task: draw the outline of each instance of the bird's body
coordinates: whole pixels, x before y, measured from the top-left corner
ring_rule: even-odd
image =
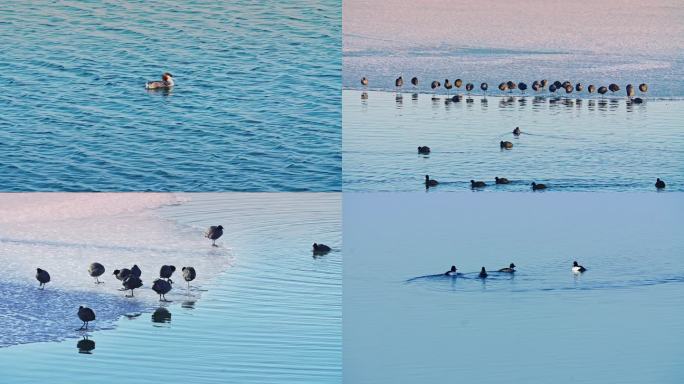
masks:
[[[433,179],[430,179],[429,175],[425,175],[425,183],[426,187],[430,187],[438,185],[438,181]]]
[[[613,83],[611,84],[610,84],[608,88],[612,93],[616,92],[620,90],[620,88],[617,84]]]
[[[604,86],[600,86],[597,91],[599,94],[604,95],[607,93],[608,89],[608,88]]]
[[[548,187],[544,184],[539,184],[535,182],[532,182],[531,184],[532,190],[542,190],[547,188]]]
[[[172,265],[163,265],[160,269],[160,278],[166,279],[169,283],[173,283],[174,282],[170,279],[172,275],[175,271],[176,267]]]
[[[403,85],[403,76],[401,76],[396,79],[395,80],[395,87],[398,89],[402,87]]]
[[[160,297],[160,301],[162,301],[166,302],[165,294],[167,294],[172,288],[172,286],[170,282],[161,278],[154,280],[152,288]]]
[[[595,85],[591,84],[588,87],[588,91],[589,93],[593,93],[596,92],[596,88]]]
[[[662,189],[666,187],[666,185],[664,181],[658,178],[655,184],[655,187],[658,189]]]
[[[419,83],[418,79],[417,77],[413,77],[411,80],[411,84],[415,87],[417,87]]]
[[[480,84],[480,88],[483,92],[487,93],[486,92],[488,89],[488,84],[485,82],[484,82]]]
[[[503,82],[499,84],[498,89],[503,92],[507,90],[508,88],[507,84],[504,82]]]
[[[204,237],[208,238],[212,240],[212,246],[216,246],[215,241],[220,238],[223,234],[223,229],[222,225],[217,225],[219,226],[210,226],[208,230],[206,232]]]
[[[314,254],[319,255],[323,255],[329,253],[331,250],[331,248],[325,244],[313,243],[312,249]]]
[[[418,153],[421,154],[430,154],[431,150],[428,146],[419,146],[418,149]]]
[[[517,88],[517,84],[516,83],[512,81],[509,81],[505,84],[507,85],[507,89],[511,92]]]
[[[105,272],[105,267],[101,264],[97,262],[93,262],[95,263],[91,263],[88,269],[88,272],[90,276],[95,278],[96,282],[94,283],[97,284],[104,283],[99,281],[99,276],[103,275]]]
[[[480,181],[470,180],[471,186],[471,188],[482,188],[486,187],[486,183],[484,181]]]
[[[509,267],[501,268],[498,272],[510,273],[514,273],[515,271],[515,267],[516,267],[514,263],[510,263]]]
[[[50,276],[48,272],[42,269],[38,268],[36,270],[36,278],[39,282],[39,287],[40,289],[44,289],[46,283],[50,282]]]
[[[362,77],[360,81],[363,86],[366,87],[368,86],[369,81],[367,77]]]
[[[145,87],[147,88],[145,89],[168,89],[172,88],[175,84],[173,78],[173,76],[169,73],[167,72],[162,75],[162,80],[160,81],[155,81],[147,82]]]
[[[436,80],[431,83],[431,89],[434,91],[441,86],[440,82]]]
[[[648,85],[645,83],[643,83],[639,85],[639,90],[644,93],[648,91]]]
[[[471,83],[467,83],[465,88],[466,88],[467,93],[468,92],[470,92],[474,89],[474,85]]]
[[[82,326],[79,330],[84,329],[84,327],[87,331],[88,323],[95,320],[96,318],[94,311],[90,308],[82,306],[80,306],[78,312],[78,316],[81,321],[83,321],[83,325]]]
[[[542,89],[546,87],[548,83],[548,80],[544,79],[540,81],[540,85]]]
[[[454,86],[457,88],[460,88],[461,87],[463,83],[462,79],[456,79],[454,82]]]
[[[452,265],[450,270],[446,272],[445,271],[445,275],[450,276],[456,276],[457,274],[457,268],[453,265]]]
[[[448,92],[452,89],[452,85],[450,81],[447,79],[445,79],[444,84],[444,88],[448,90],[446,91]]]
[[[113,271],[113,273],[118,280],[122,281],[124,280],[131,275],[131,273],[130,269],[124,268],[122,269],[118,269]]]
[[[521,131],[519,127],[516,127],[512,132],[514,136],[519,136],[521,133]]]
[[[586,271],[586,268],[580,265],[579,265],[577,261],[574,261],[573,263],[572,272],[577,273],[582,273]]]
[[[635,96],[635,90],[632,84],[628,84],[626,87],[626,93],[629,98],[630,96],[630,98]]]
[[[581,92],[583,89],[583,85],[581,83],[577,83],[575,86],[575,90],[578,92]]]
[[[500,144],[500,148],[505,149],[511,149],[513,147],[513,143],[509,141],[501,141]]]
[[[143,284],[142,280],[140,278],[136,276],[131,274],[122,282],[122,284],[125,289],[126,290],[130,290],[131,292],[130,296],[125,296],[128,297],[134,297],[134,292],[133,294],[134,289],[140,288]]]
[[[507,178],[503,178],[495,177],[495,183],[498,184],[508,184],[510,183],[508,179]]]
[[[522,82],[521,81],[518,85],[518,90],[519,88],[521,92],[524,93],[524,92],[527,88],[528,87],[526,83]]]
[[[480,274],[479,272],[479,277],[482,278],[486,278],[488,276],[488,272],[487,274],[486,270],[484,266],[481,269]]]
[[[182,270],[183,277],[185,281],[186,281],[188,285],[188,290],[190,286],[190,282],[194,280],[196,277],[196,272],[194,268],[195,267],[183,267]]]
[[[533,91],[538,92],[541,88],[539,81],[535,80],[532,84],[532,90],[535,90]]]
[[[139,278],[141,277],[141,273],[142,273],[141,269],[135,263],[131,269],[131,275]]]

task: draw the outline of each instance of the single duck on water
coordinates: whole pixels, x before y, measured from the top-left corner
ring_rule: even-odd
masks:
[[[547,188],[548,187],[544,184],[539,183],[539,184],[535,182],[532,182],[531,185],[533,191],[539,190],[543,190]]]
[[[481,181],[470,180],[471,186],[471,188],[483,188],[487,186],[485,182]]]
[[[419,154],[423,154],[425,155],[430,154],[431,150],[430,147],[426,146],[419,146],[418,148],[418,152]]]
[[[513,147],[513,143],[509,141],[500,141],[500,148],[503,149],[511,149]]]
[[[486,270],[484,266],[481,269],[480,274],[479,272],[479,277],[482,278],[486,278],[488,276],[488,272],[487,274]]]
[[[580,265],[579,265],[577,261],[574,261],[573,263],[572,272],[577,273],[582,273],[586,271],[587,269],[584,267]]]
[[[324,255],[330,252],[331,248],[325,244],[313,243],[313,253],[316,255]]]
[[[658,178],[655,184],[655,187],[658,189],[664,189],[666,186],[665,182],[662,180]]]
[[[514,273],[515,271],[515,267],[516,267],[514,263],[510,263],[509,267],[499,269],[498,272],[510,273]]]
[[[444,273],[445,275],[450,276],[456,276],[457,274],[457,269],[455,265],[452,265],[450,270]]]
[[[495,183],[498,184],[509,184],[510,182],[507,178],[503,178],[495,177]]]
[[[439,182],[437,181],[438,180],[430,179],[429,175],[425,175],[425,184],[426,188],[428,187],[432,187],[437,186]]]
[[[514,136],[519,136],[521,133],[521,131],[519,127],[517,127],[512,131],[514,132],[512,132]]]
[[[145,88],[148,89],[168,89],[172,88],[175,84],[173,78],[173,77],[170,73],[166,72],[162,75],[162,80],[160,81],[155,81],[147,82]]]

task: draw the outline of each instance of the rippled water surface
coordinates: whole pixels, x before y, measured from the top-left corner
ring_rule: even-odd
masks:
[[[105,374],[125,370],[126,376],[141,382],[163,381],[173,383],[245,382],[249,383],[340,382],[342,345],[340,195],[336,194],[133,194],[43,195],[11,194],[0,197],[3,202],[0,245],[0,260],[6,268],[0,283],[0,293],[5,298],[0,305],[0,369],[6,382],[15,383],[43,381],[90,383],[96,373],[98,383],[121,382],[121,374]],[[173,276],[176,283],[167,298],[173,302],[160,304],[150,286],[161,264],[194,265],[199,275],[188,291],[179,273]],[[126,299],[110,270],[135,263],[141,266],[144,286],[135,292],[136,299]],[[80,325],[75,310],[84,303],[98,313],[89,333],[75,332]],[[102,278],[105,284],[95,285],[86,272],[89,261],[100,260],[108,270]],[[206,227],[222,223],[226,230],[216,249],[201,235]],[[49,271],[53,279],[42,292],[33,277],[37,264]],[[311,243],[322,242],[333,246],[333,252],[321,257],[312,258]]]
[[[163,191],[336,191],[341,189],[340,122],[341,12],[339,0],[282,2],[215,2],[133,1],[100,3],[87,1],[20,2],[0,7],[0,90],[0,189],[7,191],[143,191],[148,190]],[[157,80],[164,71],[173,73],[177,86],[170,92],[144,90],[145,81]]]
[[[639,105],[622,98],[591,99],[559,97],[509,96],[469,96],[462,93],[456,102],[445,95],[344,90],[343,95],[343,179],[345,191],[424,191],[424,175],[429,175],[441,183],[430,191],[470,190],[470,180],[485,181],[488,185],[483,191],[530,191],[530,182],[545,183],[549,191],[655,191],[654,184],[658,176],[667,182],[666,191],[684,191],[684,102],[680,100],[649,100]],[[431,147],[431,155],[425,156],[417,154],[417,146]],[[507,177],[511,183],[507,185],[495,185],[494,177]],[[514,144],[511,150],[500,150],[500,141],[509,141]],[[523,133],[518,137],[513,136],[512,131],[518,125]]]
[[[590,383],[603,382],[638,383],[680,383],[684,377],[682,366],[684,331],[681,320],[684,306],[684,272],[681,211],[683,202],[679,194],[640,194],[561,193],[540,195],[524,194],[480,194],[454,193],[429,196],[419,193],[369,194],[345,194],[344,216],[345,250],[344,287],[344,381],[351,383],[443,383],[446,376],[483,383],[518,382]],[[493,272],[513,262],[518,266],[514,276]],[[570,272],[575,259],[589,270],[579,277]],[[456,277],[439,276],[455,264],[462,274]],[[491,272],[485,281],[476,277],[482,265]]]

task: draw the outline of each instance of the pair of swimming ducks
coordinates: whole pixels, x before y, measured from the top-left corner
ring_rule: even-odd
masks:
[[[573,273],[582,273],[586,271],[586,268],[578,264],[578,262],[574,260],[572,270]],[[509,267],[502,268],[498,270],[498,272],[505,273],[514,273],[516,267],[514,263],[510,263]],[[453,265],[452,265],[451,269],[444,274],[450,276],[458,276],[457,268]],[[488,274],[484,266],[483,266],[479,274],[479,278],[487,278]]]

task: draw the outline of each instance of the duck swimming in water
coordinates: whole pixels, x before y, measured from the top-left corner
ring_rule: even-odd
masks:
[[[479,272],[479,277],[482,278],[486,278],[488,275],[484,266],[481,269],[480,274]]]
[[[546,189],[548,187],[544,184],[537,184],[536,182],[532,182],[531,184],[532,188],[533,191]]]
[[[170,73],[166,72],[162,75],[162,80],[160,81],[155,81],[147,82],[145,88],[148,89],[168,89],[172,88],[175,84],[173,78],[173,77]]]
[[[453,265],[452,265],[450,270],[446,272],[445,271],[445,275],[450,276],[456,276],[457,272],[457,268]]]
[[[662,189],[666,187],[666,185],[664,181],[658,178],[655,184],[655,187],[658,189]]]
[[[500,144],[500,148],[505,149],[511,149],[513,147],[513,143],[509,141],[501,141]]]
[[[574,261],[573,263],[572,272],[577,273],[582,273],[586,271],[586,268],[580,265],[579,265],[577,261]]]
[[[418,149],[418,153],[421,154],[430,154],[431,150],[428,146],[419,146]]]
[[[509,184],[510,182],[507,178],[503,178],[495,177],[495,183],[498,184]]]
[[[433,179],[430,179],[429,175],[425,175],[425,186],[427,187],[431,187],[436,186],[438,185],[438,181]]]
[[[521,132],[521,131],[519,127],[517,127],[512,131],[514,132],[512,132],[514,136],[519,136]]]
[[[499,269],[498,273],[499,272],[510,273],[514,273],[515,271],[515,267],[516,267],[514,263],[510,263],[509,267]]]
[[[471,188],[482,188],[486,187],[486,183],[482,181],[480,181],[470,180],[471,184]]]

